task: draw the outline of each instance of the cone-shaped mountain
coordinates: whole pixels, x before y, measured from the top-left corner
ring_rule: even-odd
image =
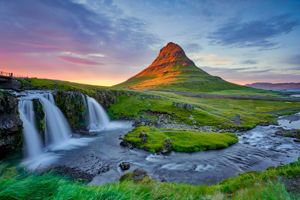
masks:
[[[164,47],[160,51],[158,57],[154,60],[152,64],[142,71],[136,75],[124,82],[115,86],[119,88],[124,88],[138,90],[159,90],[182,91],[189,91],[200,92],[233,89],[238,89],[244,87],[238,85],[227,82],[220,78],[221,77],[212,76],[196,66],[193,61],[188,58],[185,53],[183,49],[178,45],[174,43],[170,42]]]

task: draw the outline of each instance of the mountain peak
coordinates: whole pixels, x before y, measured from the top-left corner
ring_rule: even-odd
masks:
[[[174,62],[179,61],[188,62],[185,64],[191,64],[192,62],[186,55],[184,51],[178,44],[171,42],[168,43],[168,44],[161,49],[159,54],[158,56],[151,65],[153,66],[162,65],[162,64]]]
[[[126,81],[115,86],[121,88],[126,88],[138,90],[164,90],[171,91],[169,90],[180,91],[193,91],[197,92],[202,91],[211,91],[237,88],[241,87],[227,82],[218,77],[212,76],[196,66],[186,55],[184,51],[177,43],[170,42],[160,50],[159,54],[152,64],[137,74]]]

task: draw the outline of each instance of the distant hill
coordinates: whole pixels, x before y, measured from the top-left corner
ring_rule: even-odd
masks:
[[[259,89],[272,90],[300,90],[300,83],[270,83],[262,82],[259,82],[255,83],[245,85],[247,86]]]
[[[208,92],[226,90],[230,90],[243,89],[247,88],[247,87],[234,84],[226,81],[219,77],[211,75],[196,66],[193,61],[188,58],[185,53],[183,49],[178,45],[174,43],[170,42],[164,47],[160,51],[158,57],[154,60],[152,64],[142,71],[126,81],[122,83],[115,86],[115,87],[119,88],[139,90],[159,90],[176,91],[199,92]]]

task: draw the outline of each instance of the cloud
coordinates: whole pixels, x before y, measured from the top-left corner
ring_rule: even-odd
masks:
[[[231,59],[224,57],[219,56],[215,54],[197,54],[193,53],[195,54],[191,54],[191,58],[196,62],[199,62],[212,65],[226,65],[231,64],[233,63]]]
[[[75,57],[64,56],[60,56],[58,57],[62,59],[62,60],[76,64],[91,65],[102,65],[101,63],[93,61],[86,59]]]
[[[92,53],[96,55],[100,52],[112,58],[126,61],[133,57],[139,58],[152,52],[151,46],[160,40],[154,35],[147,32],[145,24],[136,18],[124,16],[118,12],[111,12],[107,9],[98,9],[96,13],[95,10],[89,9],[88,4],[82,4],[69,0],[47,0],[41,1],[31,0],[21,1],[23,0],[10,1],[0,0],[0,25],[1,29],[0,36],[0,52],[11,53],[50,52],[60,52],[64,51],[77,52],[84,54]],[[108,8],[107,1],[97,1],[99,7]]]
[[[257,61],[252,59],[247,59],[249,60],[245,60],[241,62],[241,64],[252,65],[257,64]]]
[[[294,20],[288,15],[280,15],[268,19],[251,21],[246,22],[242,22],[238,20],[232,20],[227,23],[223,24],[208,37],[211,41],[211,43],[225,46],[246,47],[273,48],[278,44],[272,39],[278,36],[287,34],[294,30],[295,27],[299,24],[298,21]]]
[[[188,43],[184,45],[183,44],[184,49],[188,52],[197,52],[202,50],[202,48],[199,44],[195,43]]]
[[[286,62],[289,64],[296,65],[300,67],[300,54],[296,55],[294,55],[289,57]]]

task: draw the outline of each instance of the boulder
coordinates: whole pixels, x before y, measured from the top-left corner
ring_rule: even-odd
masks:
[[[129,169],[130,167],[130,163],[128,162],[121,162],[119,165],[120,169],[124,171]]]
[[[173,102],[173,106],[177,107],[178,108],[184,109],[190,111],[191,111],[195,108],[194,107],[192,104],[188,104],[184,103]]]

